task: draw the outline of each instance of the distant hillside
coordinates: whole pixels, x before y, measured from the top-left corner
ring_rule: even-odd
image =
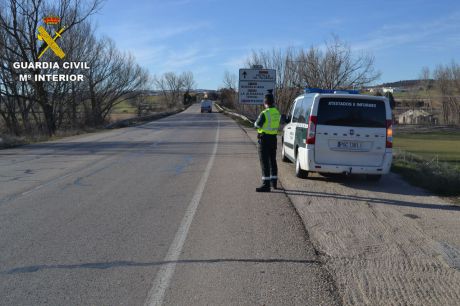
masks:
[[[420,87],[424,86],[424,84],[425,80],[421,80],[417,79],[418,80],[403,80],[395,82],[384,83],[380,85],[374,86],[377,87],[396,87],[403,88]],[[433,78],[428,81],[434,82]]]

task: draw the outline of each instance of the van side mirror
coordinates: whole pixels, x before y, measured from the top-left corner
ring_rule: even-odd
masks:
[[[280,121],[281,124],[285,123],[286,119],[286,115],[285,114],[281,114]]]
[[[282,113],[281,118],[280,122],[285,124],[290,123],[290,117],[287,115],[283,114]]]

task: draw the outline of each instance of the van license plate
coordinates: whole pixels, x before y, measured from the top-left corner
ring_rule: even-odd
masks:
[[[337,148],[340,149],[358,150],[361,150],[362,148],[362,144],[361,142],[345,141],[338,141]]]

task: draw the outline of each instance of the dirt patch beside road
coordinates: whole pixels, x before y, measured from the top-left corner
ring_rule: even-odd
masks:
[[[136,114],[128,113],[113,113],[110,115],[110,119],[109,122],[112,123],[119,121],[128,119],[133,118],[138,116]]]
[[[315,246],[335,280],[344,305],[460,305],[460,207],[452,205],[440,198],[408,184],[395,174],[388,174],[379,182],[368,182],[362,177],[324,177],[315,173],[305,180],[294,178],[294,164],[279,162],[279,174],[282,185],[299,213]],[[255,131],[247,130],[251,137],[255,139]]]
[[[393,174],[386,176],[378,183],[368,183],[362,178],[325,178],[319,175],[312,175],[310,179],[302,180],[294,178],[292,165],[282,164],[280,169],[283,185],[300,214],[315,246],[322,255],[335,280],[345,305],[361,304],[376,305],[404,304],[423,305],[455,305],[460,303],[460,238],[458,234],[460,230],[460,208],[447,204],[440,198],[428,195],[422,190],[412,187]]]

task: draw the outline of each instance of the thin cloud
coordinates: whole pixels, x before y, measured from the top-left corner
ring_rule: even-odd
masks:
[[[317,25],[322,28],[336,28],[339,26],[344,24],[345,22],[345,20],[341,18],[337,18],[333,19],[327,19],[323,21],[322,21]]]
[[[379,30],[371,34],[373,38],[355,43],[351,46],[355,50],[378,50],[392,48],[403,45],[423,42],[426,46],[447,45],[446,39],[458,31],[458,25],[460,22],[460,12],[454,12],[449,16],[422,23],[418,22],[387,25],[382,26]]]
[[[159,1],[152,1],[153,4],[154,2],[156,7],[161,6],[180,6],[187,5],[192,3],[192,0],[163,0]]]
[[[204,50],[200,48],[194,47],[190,47],[180,52],[165,52],[161,58],[161,62],[159,61],[157,62],[158,66],[156,67],[158,72],[177,71],[191,68],[200,61],[204,59],[208,59],[214,57],[216,54],[211,50]]]
[[[207,22],[198,24],[190,25],[165,26],[152,30],[150,29],[146,29],[138,24],[131,24],[126,26],[120,25],[115,29],[111,31],[119,34],[117,35],[124,38],[117,40],[117,46],[122,50],[129,51],[138,61],[144,65],[156,64],[155,65],[164,63],[162,59],[170,57],[171,41],[177,39],[182,35],[199,31],[208,26]],[[179,53],[176,57],[181,57]]]
[[[418,46],[417,49],[421,51],[431,51],[444,52],[455,47],[460,47],[460,35],[459,33],[455,33],[453,34],[447,35],[443,37],[443,40],[439,41],[429,41],[423,44]]]
[[[155,39],[156,40],[161,39],[165,39],[180,35],[191,32],[202,30],[205,28],[209,27],[209,23],[201,23],[197,24],[189,25],[170,26],[159,29],[154,29],[149,36]]]
[[[201,23],[182,25],[164,25],[160,27],[154,25],[153,28],[147,28],[143,22],[133,23],[131,22],[127,24],[120,24],[115,27],[111,27],[111,32],[115,33],[119,36],[123,37],[125,41],[132,41],[139,42],[154,41],[163,40],[184,34],[199,31],[209,27],[211,25],[205,22]]]
[[[246,61],[249,56],[249,54],[244,54],[246,55],[236,56],[238,57],[233,57],[222,63],[221,66],[227,67],[229,69],[236,69],[244,67],[244,65]]]
[[[157,46],[145,46],[136,48],[132,48],[127,50],[128,51],[134,56],[139,63],[145,66],[158,63],[162,57],[166,54],[168,49],[167,46],[163,45],[159,45]]]

